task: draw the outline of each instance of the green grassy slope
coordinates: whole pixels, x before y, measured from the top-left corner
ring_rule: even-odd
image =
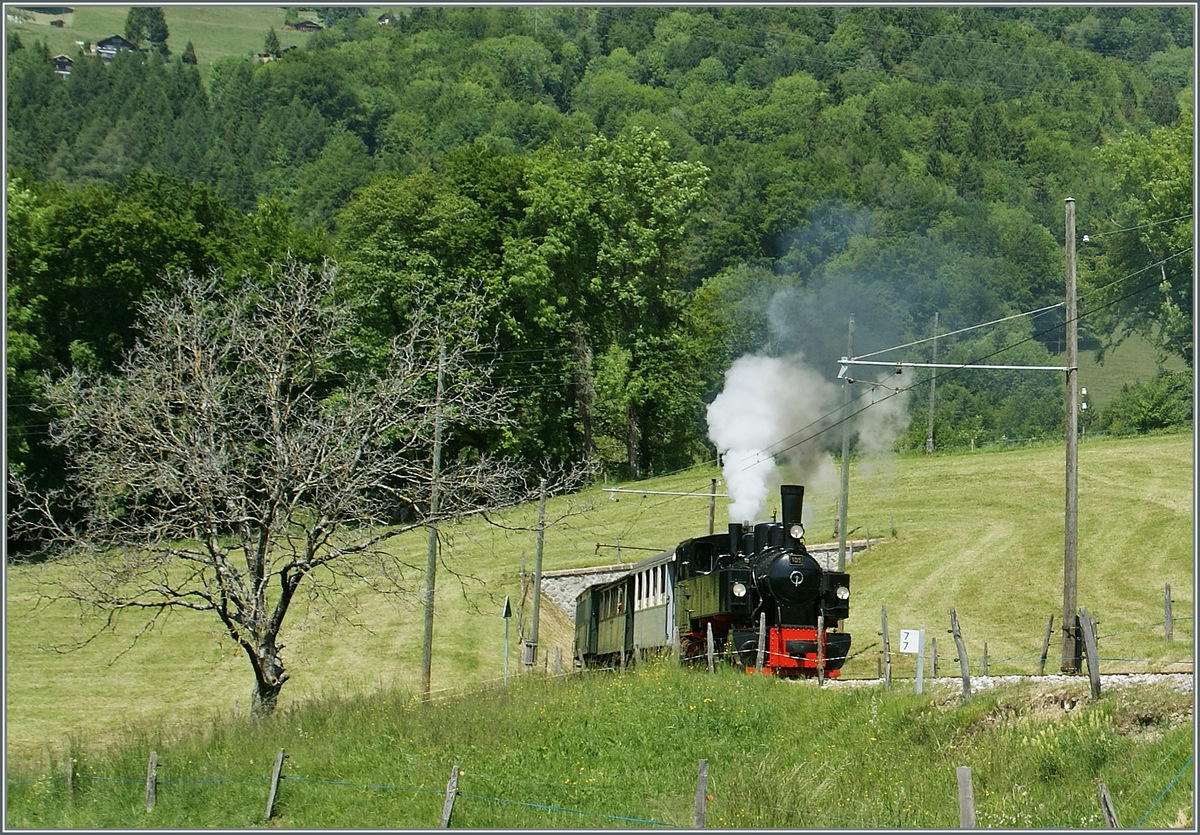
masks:
[[[881,608],[886,605],[893,642],[898,628],[924,628],[938,637],[943,673],[952,675],[948,607],[956,607],[975,673],[986,641],[993,672],[1033,672],[1049,614],[1061,615],[1063,542],[1063,448],[1053,445],[1034,449],[856,462],[851,471],[851,523],[885,540],[851,561],[853,615],[847,624],[859,652],[844,671],[850,678],[876,675]],[[118,621],[118,630],[72,652],[57,651],[89,635],[96,616],[62,604],[39,602],[37,589],[55,567],[9,567],[6,571],[6,683],[9,759],[41,760],[46,746],[62,751],[69,738],[103,741],[142,721],[163,722],[248,710],[251,679],[248,664],[212,620],[176,614],[139,637],[140,622]],[[1107,669],[1177,669],[1190,667],[1194,583],[1192,437],[1179,435],[1130,439],[1089,439],[1080,447],[1078,603],[1099,615],[1103,658]],[[433,689],[464,689],[502,675],[504,638],[503,599],[510,595],[517,615],[510,623],[510,673],[520,669],[519,622],[529,623],[530,607],[522,598],[521,565],[533,566],[535,535],[473,521],[450,529],[438,580]],[[281,694],[282,707],[319,696],[395,686],[414,689],[419,681],[422,617],[414,601],[367,595],[361,589],[346,588],[342,601],[301,600],[281,638],[293,677]],[[708,499],[627,494],[614,501],[599,486],[580,495],[549,501],[544,563],[545,570],[612,563],[613,551],[596,544],[664,548],[707,529]],[[571,657],[570,616],[542,602],[540,646],[552,659],[556,648]],[[706,492],[716,470],[702,469],[641,483],[638,489]],[[808,494],[810,542],[832,528],[833,497]],[[412,565],[424,566],[425,534],[416,531],[396,543],[397,552]],[[1175,602],[1175,643],[1167,645],[1161,633],[1163,584],[1170,582]],[[512,529],[536,522],[536,508],[520,508],[499,520]],[[911,656],[895,656],[896,675],[904,675]],[[423,588],[419,573],[411,578],[415,590]]]
[[[169,32],[168,45],[174,58],[182,54],[187,43],[191,40],[202,72],[216,59],[232,55],[252,55],[262,51],[268,31],[273,27],[283,48],[306,43],[310,34],[283,29],[284,8],[280,6],[255,6],[218,3],[205,6],[166,6],[164,11]],[[52,55],[62,53],[75,57],[79,48],[76,42],[93,43],[115,34],[123,34],[129,7],[103,4],[72,7],[73,13],[56,16],[32,13],[8,7],[8,29],[29,43],[45,40]],[[63,19],[63,28],[50,27],[50,20]]]
[[[1158,369],[1155,349],[1146,339],[1133,335],[1113,351],[1108,352],[1102,365],[1096,361],[1097,351],[1079,351],[1079,382],[1081,387],[1087,390],[1087,400],[1092,408],[1103,409],[1119,395],[1123,385],[1147,382],[1155,377]],[[1166,371],[1185,371],[1186,365],[1181,358],[1171,357],[1163,364]]]
[[[12,828],[130,829],[429,829],[441,819],[450,767],[460,768],[451,828],[496,830],[690,827],[694,820],[698,760],[709,764],[704,823],[710,828],[768,830],[952,829],[959,821],[956,768],[969,767],[979,828],[1096,830],[1104,825],[1095,784],[1104,782],[1123,826],[1189,828],[1192,822],[1192,695],[1164,684],[1126,688],[1107,684],[1100,701],[1089,700],[1087,679],[1002,685],[961,702],[954,679],[942,679],[917,697],[910,682],[859,687],[786,682],[720,668],[714,676],[679,668],[665,659],[621,675],[598,672],[564,678],[524,676],[505,687],[477,688],[468,697],[423,703],[391,692],[308,704],[261,722],[243,718],[207,724],[186,735],[162,736],[148,730],[102,752],[76,747],[73,789],[67,792],[64,763],[7,773],[6,823]],[[272,763],[282,747],[287,754],[268,824],[262,821]],[[158,801],[150,813],[144,805],[148,749],[158,755]]]

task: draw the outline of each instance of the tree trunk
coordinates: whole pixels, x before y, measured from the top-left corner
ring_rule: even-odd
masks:
[[[283,645],[276,646],[274,636],[264,640],[256,647],[245,646],[255,672],[255,685],[252,695],[251,713],[254,717],[263,718],[270,716],[276,707],[279,691],[291,675],[284,669],[279,653]]]
[[[587,340],[586,332],[582,323],[575,323],[572,332],[573,374],[583,436],[583,453],[585,459],[591,459],[593,452],[593,424],[596,394],[592,363],[592,349]]]
[[[638,423],[638,411],[636,405],[631,402],[626,405],[626,435],[627,457],[630,479],[640,479],[639,457],[638,453],[641,435]]]

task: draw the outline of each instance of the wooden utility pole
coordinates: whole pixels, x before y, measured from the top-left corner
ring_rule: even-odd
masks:
[[[843,378],[843,405],[842,428],[840,509],[838,531],[839,537],[838,560],[838,572],[844,572],[846,564],[846,541],[848,522],[849,441],[849,408],[850,402],[849,379]],[[846,357],[851,356],[853,352],[852,345],[853,340],[854,318],[852,314],[849,319]]]
[[[934,446],[935,391],[936,387],[936,368],[931,368],[927,436],[925,450],[927,454],[932,453]],[[932,362],[936,367],[937,359],[937,338],[939,314],[935,311],[933,326],[934,335],[932,347]]]
[[[446,358],[445,347],[440,348],[435,407],[435,430],[429,515],[430,519],[428,545],[425,598],[425,613],[422,660],[421,699],[428,702],[430,696],[435,580],[438,546],[437,516],[440,502],[439,487],[442,448],[442,404]]]
[[[715,526],[715,506],[717,479],[712,478],[710,488],[710,497],[708,521],[708,531],[709,535],[713,535]]]
[[[1075,205],[1073,197],[1065,200],[1066,334],[1066,386],[1065,409],[1066,460],[1063,615],[1062,672],[1070,674],[1078,673],[1076,653],[1077,637],[1076,604],[1077,596],[1077,501],[1078,363],[1077,354],[1078,332],[1076,298]]]
[[[526,669],[532,669],[536,664],[539,627],[540,595],[542,575],[542,568],[545,522],[546,490],[546,480],[541,478],[540,485],[539,514],[536,543],[532,611],[531,635],[526,647]]]

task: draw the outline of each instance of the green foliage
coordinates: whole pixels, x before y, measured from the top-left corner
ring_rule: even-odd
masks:
[[[262,275],[269,264],[291,251],[310,264],[322,250],[312,236],[297,232],[290,217],[279,207],[266,203],[250,216],[242,216],[204,186],[159,175],[136,173],[123,188],[70,188],[9,173],[7,379],[9,387],[7,434],[11,466],[20,469],[36,484],[46,487],[63,478],[61,455],[47,445],[44,390],[46,379],[74,367],[104,372],[113,369],[133,343],[136,309],[149,292],[171,290],[168,272],[186,269],[202,275],[219,267]]]
[[[1193,129],[1191,113],[1185,113],[1174,127],[1154,128],[1148,137],[1130,133],[1101,151],[1099,159],[1113,171],[1122,201],[1117,213],[1115,230],[1102,229],[1096,236],[1100,249],[1091,283],[1100,301],[1095,305],[1115,340],[1131,329],[1152,340],[1164,354],[1179,356],[1192,365],[1193,245]]]
[[[137,46],[146,40],[160,51],[164,51],[169,35],[169,29],[166,22],[164,13],[161,7],[134,6],[129,9],[126,20],[124,33],[126,38]]]
[[[1082,332],[1112,348],[1130,331],[1154,340],[1163,355],[1192,359],[1191,115],[1192,20],[1178,8],[1127,8],[403,8],[383,27],[357,6],[304,9],[328,28],[310,37],[293,33],[302,9],[285,8],[282,23],[233,8],[222,12],[226,32],[176,6],[171,28],[189,41],[179,63],[138,54],[105,63],[80,53],[67,80],[49,65],[60,34],[24,25],[8,39],[7,159],[34,182],[125,185],[141,171],[204,184],[242,213],[281,208],[303,228],[308,250],[319,244],[375,271],[360,282],[388,288],[411,280],[384,273],[425,260],[419,273],[485,293],[510,383],[521,391],[523,428],[501,441],[532,457],[573,458],[599,444],[624,450],[629,472],[685,465],[706,448],[701,406],[732,359],[743,352],[799,348],[816,363],[843,351],[837,332],[852,312],[881,347],[923,337],[935,311],[947,328],[963,327],[1060,301],[1062,199],[1078,199],[1081,244]],[[388,222],[407,251],[357,255],[366,238],[355,229],[356,193],[415,175],[435,178],[438,211],[464,199],[434,225],[463,223],[464,234],[430,232],[412,210]],[[946,390],[957,402],[943,428],[950,435],[1022,436],[1048,421],[1038,393],[979,375]],[[127,35],[165,47],[167,30],[161,7],[128,9]],[[592,415],[588,363],[610,356],[608,416]],[[815,327],[778,336],[768,325],[799,306]],[[75,24],[120,25],[97,9],[80,9]],[[1060,332],[1039,327],[1038,342],[1057,352]],[[257,45],[279,60],[256,62]]]
[[[1097,427],[1115,434],[1137,434],[1190,425],[1193,419],[1193,377],[1189,372],[1160,373],[1150,381],[1134,385],[1125,384],[1114,401],[1103,409],[1097,422]]]

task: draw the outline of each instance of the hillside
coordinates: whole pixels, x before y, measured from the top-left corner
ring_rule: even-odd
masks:
[[[14,828],[131,828],[431,829],[444,819],[448,774],[458,771],[450,828],[499,830],[691,828],[702,810],[707,828],[757,830],[950,830],[960,822],[959,768],[969,769],[977,827],[1011,830],[1098,829],[1105,825],[1096,785],[1103,784],[1122,827],[1192,828],[1192,692],[1190,676],[1159,677],[1154,683],[1107,675],[1100,700],[1090,699],[1086,680],[1063,681],[1061,675],[1015,684],[992,679],[964,702],[949,678],[914,696],[912,683],[824,686],[748,676],[725,668],[711,676],[663,662],[642,665],[623,675],[597,671],[564,679],[535,676],[429,704],[389,691],[304,704],[268,722],[229,717],[177,734],[135,727],[121,745],[100,752],[77,744],[74,782],[68,790],[61,758],[32,771],[8,771],[7,824]],[[158,784],[153,810],[144,805],[148,749],[157,752]],[[268,775],[282,750],[286,754],[276,792]],[[697,796],[700,760],[708,766],[702,805]],[[264,823],[263,798],[271,794],[270,820]]]
[[[284,28],[284,7],[232,4],[211,4],[196,6],[169,6],[164,10],[169,31],[168,48],[176,57],[183,52],[187,43],[191,41],[202,75],[215,60],[223,57],[253,55],[263,50],[264,40],[270,29],[275,29],[282,48],[304,45],[312,35]],[[22,38],[44,40],[51,54],[77,55],[79,41],[90,44],[112,35],[124,33],[129,6],[93,4],[71,7],[69,12],[51,14],[18,7],[8,7],[7,29]],[[64,25],[60,27],[50,25],[52,20],[61,20]]]
[[[853,612],[848,624],[858,654],[845,668],[847,678],[876,676],[881,607],[887,606],[890,629],[923,628],[940,637],[949,626],[948,609],[955,606],[975,673],[986,641],[992,674],[1035,671],[1048,615],[1061,616],[1063,447],[1047,446],[1003,451],[873,458],[856,461],[851,471],[850,526],[883,541],[851,563]],[[70,738],[100,744],[143,722],[177,724],[217,714],[246,714],[249,702],[250,668],[214,622],[179,615],[164,618],[149,632],[131,617],[118,618],[116,635],[106,635],[70,653],[57,651],[85,639],[99,622],[94,614],[37,598],[38,584],[54,578],[54,566],[9,566],[6,579],[7,751],[9,762],[41,762],[47,747],[62,752]],[[1128,439],[1089,438],[1080,446],[1079,603],[1099,615],[1104,671],[1191,670],[1194,589],[1192,436],[1182,434]],[[509,642],[509,671],[520,671],[520,623],[529,624],[529,605],[522,605],[521,567],[533,570],[535,508],[523,508],[494,520],[507,528],[472,520],[454,529],[445,548],[437,598],[433,686],[438,693],[472,688],[501,677],[505,631],[501,608],[506,594],[515,602]],[[293,679],[282,689],[281,710],[320,697],[396,688],[413,692],[419,679],[422,617],[414,600],[385,599],[349,586],[335,608],[328,598],[308,600],[282,634]],[[612,563],[614,546],[664,548],[707,528],[708,501],[698,498],[606,493],[600,487],[549,502],[545,550],[545,570]],[[831,529],[835,498],[829,486],[810,484],[805,510],[810,541],[822,541]],[[636,489],[706,493],[717,470],[702,468],[624,486]],[[570,617],[542,602],[540,648],[571,655]],[[397,544],[398,559],[423,566],[425,535],[415,531]],[[1163,587],[1170,582],[1175,612],[1174,643],[1162,639]],[[912,662],[904,656],[894,659],[899,677]],[[943,665],[949,664],[950,650],[939,648]]]
[[[336,265],[348,296],[362,303],[363,348],[374,354],[430,295],[462,297],[495,347],[491,376],[520,418],[507,430],[474,428],[463,454],[502,449],[526,462],[561,464],[594,456],[612,480],[676,471],[712,453],[704,416],[736,361],[751,354],[804,359],[828,387],[810,399],[826,432],[851,319],[855,354],[924,362],[936,324],[941,361],[1046,367],[1060,348],[1065,200],[1078,200],[1080,331],[1086,345],[1126,331],[1147,335],[1178,364],[1190,361],[1193,19],[1178,7],[670,7],[410,6],[381,21],[378,8],[218,5],[166,7],[169,61],[144,53],[54,67],[53,54],[123,30],[128,6],[80,6],[61,16],[11,12],[7,84],[10,376],[7,444],[14,467],[46,487],[64,478],[46,423],[47,378],[68,367],[113,370],[132,343],[141,301],[172,284],[174,270],[237,276],[269,270],[285,253]],[[947,446],[1056,436],[1061,426],[1061,383],[1050,374],[941,374],[933,414]],[[1141,349],[1098,380],[1087,429],[1151,431],[1190,421],[1190,379],[1158,376],[1154,354]],[[903,447],[923,449],[929,385],[910,374]],[[307,36],[286,27],[318,15],[325,28]],[[279,38],[278,60],[257,60],[272,29]],[[1120,386],[1134,380],[1144,387],[1123,399]],[[199,69],[180,59],[191,42]]]

